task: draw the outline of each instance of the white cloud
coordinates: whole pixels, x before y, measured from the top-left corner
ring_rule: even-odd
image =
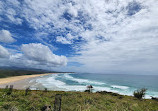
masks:
[[[22,23],[22,19],[21,19],[15,16],[17,15],[15,10],[11,8],[8,8],[6,14],[7,18],[11,21],[16,24],[21,24]]]
[[[0,10],[1,14],[0,12],[1,17],[4,17],[4,20],[2,21],[13,23],[17,25],[22,24],[22,20],[18,14],[19,14],[21,9],[20,2],[17,0],[7,0],[4,2],[0,2]]]
[[[56,38],[56,42],[59,42],[63,44],[73,44],[73,42],[74,36],[73,36],[69,33],[65,36],[67,37],[57,36]]]
[[[7,49],[0,45],[0,58],[8,58],[10,54],[9,53]]]
[[[158,57],[157,59],[158,51],[158,19],[157,21],[158,15],[158,1],[156,0],[119,0],[80,0],[62,1],[64,0],[47,0],[43,1],[35,0],[31,1],[29,0],[25,0],[23,5],[21,14],[22,18],[25,18],[28,23],[28,25],[38,31],[46,33],[49,35],[49,33],[54,33],[58,35],[56,38],[48,38],[54,40],[63,44],[71,44],[76,51],[77,56],[70,57],[70,61],[74,62],[78,62],[84,65],[80,68],[84,71],[96,71],[96,72],[100,71],[104,72],[108,70],[111,71],[133,71],[140,72],[144,70],[158,72],[156,66],[158,66]],[[41,57],[34,58],[33,54],[30,58],[38,60],[49,61],[45,58]],[[85,42],[75,45],[74,41],[79,39],[78,36]],[[13,11],[9,11],[8,15],[17,15],[17,10]],[[68,35],[63,36],[59,34],[67,32],[68,32]],[[15,18],[15,16],[11,16],[10,19]],[[68,14],[64,17],[65,12]],[[41,37],[42,40],[47,38]],[[18,7],[17,3],[15,7]]]
[[[78,15],[78,7],[72,6],[72,3],[68,3],[68,7],[67,5],[68,9],[68,11],[72,16],[77,17]]]
[[[56,37],[56,41],[61,43],[64,44],[71,44],[71,40],[70,42],[67,38],[59,36],[58,36]]]
[[[23,44],[21,48],[23,53],[24,53],[25,56],[32,60],[37,61],[43,63],[49,63],[55,66],[59,66],[68,64],[67,63],[67,60],[65,56],[59,56],[52,53],[52,52],[48,47],[48,46],[43,45],[40,43],[31,43],[29,44]]]
[[[11,33],[7,30],[0,30],[0,42],[9,43],[11,43],[15,41],[15,40],[11,35]]]
[[[23,44],[21,48],[21,51],[19,51],[15,49],[7,49],[0,45],[0,66],[13,66],[27,68],[48,69],[46,70],[55,70],[55,67],[59,67],[63,66],[64,67],[67,63],[67,58],[64,56],[60,56],[53,54],[53,52],[46,46],[39,43],[31,43],[29,44]]]

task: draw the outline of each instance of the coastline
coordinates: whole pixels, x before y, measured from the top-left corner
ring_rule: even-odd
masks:
[[[92,84],[94,89],[93,91],[95,92],[100,91],[105,91],[110,92],[117,93],[121,95],[124,95],[133,96],[133,94],[134,90],[129,92],[126,91],[131,88],[126,86],[116,85],[110,84],[109,86],[98,86],[98,84],[101,85],[100,84],[102,85],[102,82],[97,81],[74,77],[69,75],[69,72],[68,75],[64,75],[67,73],[47,73],[43,74],[29,75],[17,76],[5,78],[0,79],[0,84],[0,88],[5,88],[8,84],[8,86],[13,85],[14,87],[14,89],[23,90],[24,90],[29,87],[30,87],[31,90],[44,90],[46,87],[48,90],[55,91],[75,91],[84,92],[88,84]],[[82,83],[85,85],[71,85],[66,83],[60,79],[66,78],[66,80],[75,81],[79,83]],[[156,92],[150,92],[149,90],[145,96],[146,99],[151,99],[151,97],[149,96],[157,97]],[[59,77],[55,74],[61,74]],[[3,82],[1,80],[5,80],[5,83],[1,83]],[[48,78],[50,77],[50,79],[48,79],[48,82],[47,82],[47,78]],[[59,79],[59,80],[55,78],[58,77]],[[83,83],[85,82],[86,82],[85,84]],[[96,83],[97,85],[95,85]]]
[[[0,88],[4,88],[8,85],[9,86],[10,85],[14,85],[14,89],[25,89],[30,86],[34,85],[37,83],[34,81],[36,78],[40,78],[39,77],[48,75],[53,74],[59,74],[57,73],[46,73],[42,74],[38,74],[32,75],[27,75],[17,76],[4,78],[0,78]],[[42,87],[42,85],[39,85],[38,83],[38,85]],[[33,80],[32,81],[32,82],[29,81]]]

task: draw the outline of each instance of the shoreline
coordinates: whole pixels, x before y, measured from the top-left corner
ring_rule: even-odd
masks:
[[[7,86],[13,85],[14,87],[14,89],[23,90],[24,90],[29,87],[32,89],[30,90],[38,90],[36,89],[41,90],[43,90],[45,88],[41,83],[37,83],[36,80],[37,79],[41,77],[41,76],[45,76],[53,74],[64,74],[62,73],[46,73],[42,74],[37,74],[27,75],[15,76],[4,78],[0,78],[0,88],[5,88]],[[57,87],[53,87],[55,91],[57,88]]]
[[[15,76],[4,78],[0,78],[0,85],[9,83],[14,82],[25,79],[33,78],[36,77],[43,76],[51,74],[58,74],[56,73],[46,73],[42,74],[37,74],[27,75]]]
[[[14,87],[14,89],[24,89],[28,87],[36,84],[36,81],[35,83],[34,79],[38,78],[42,76],[45,76],[53,74],[59,74],[57,73],[46,73],[42,74],[28,75],[16,76],[4,78],[0,78],[0,88],[4,88],[8,85],[9,87],[9,85],[13,85]],[[32,80],[34,81],[30,82]]]
[[[17,76],[5,78],[1,78],[0,81],[0,88],[4,88],[8,85],[9,87],[9,85],[13,85],[14,87],[14,89],[23,90],[24,90],[29,87],[30,87],[31,90],[44,90],[45,88],[45,86],[41,83],[35,80],[42,78],[44,76],[46,76],[47,79],[47,75],[60,74],[65,74],[63,73],[46,73],[44,74],[29,75]],[[51,89],[47,88],[48,90],[55,91],[70,91],[68,90],[63,89],[65,88],[60,88],[55,85],[52,84],[51,87]],[[132,94],[127,94],[119,92],[111,91],[104,89],[106,90],[96,90],[96,92],[99,91],[105,91],[115,93],[122,95],[132,96]],[[146,95],[145,99],[146,98],[147,99],[151,99],[151,97],[150,97],[151,95]],[[76,91],[79,92],[84,92],[82,91]],[[6,80],[2,82],[1,80]],[[75,89],[74,92],[76,92]],[[11,81],[6,81],[9,80]],[[56,83],[55,81],[54,84]],[[86,85],[85,88],[86,90]],[[153,96],[156,97],[158,96]]]

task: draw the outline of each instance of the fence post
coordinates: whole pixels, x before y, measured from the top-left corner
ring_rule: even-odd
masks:
[[[11,95],[11,94],[13,90],[13,85],[10,85],[10,87],[7,92],[7,95]]]
[[[29,87],[25,89],[25,96],[27,96],[30,90],[30,87]]]
[[[55,96],[54,109],[53,111],[61,111],[61,97],[63,97],[59,94],[56,94]]]

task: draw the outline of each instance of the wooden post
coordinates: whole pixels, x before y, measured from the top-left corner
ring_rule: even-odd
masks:
[[[25,96],[28,95],[29,91],[30,91],[30,87],[29,87],[25,89]]]
[[[61,111],[61,97],[63,97],[59,94],[56,94],[55,96],[54,109],[53,111]]]
[[[13,90],[13,85],[10,85],[10,87],[7,91],[7,95],[11,95],[11,94]]]

